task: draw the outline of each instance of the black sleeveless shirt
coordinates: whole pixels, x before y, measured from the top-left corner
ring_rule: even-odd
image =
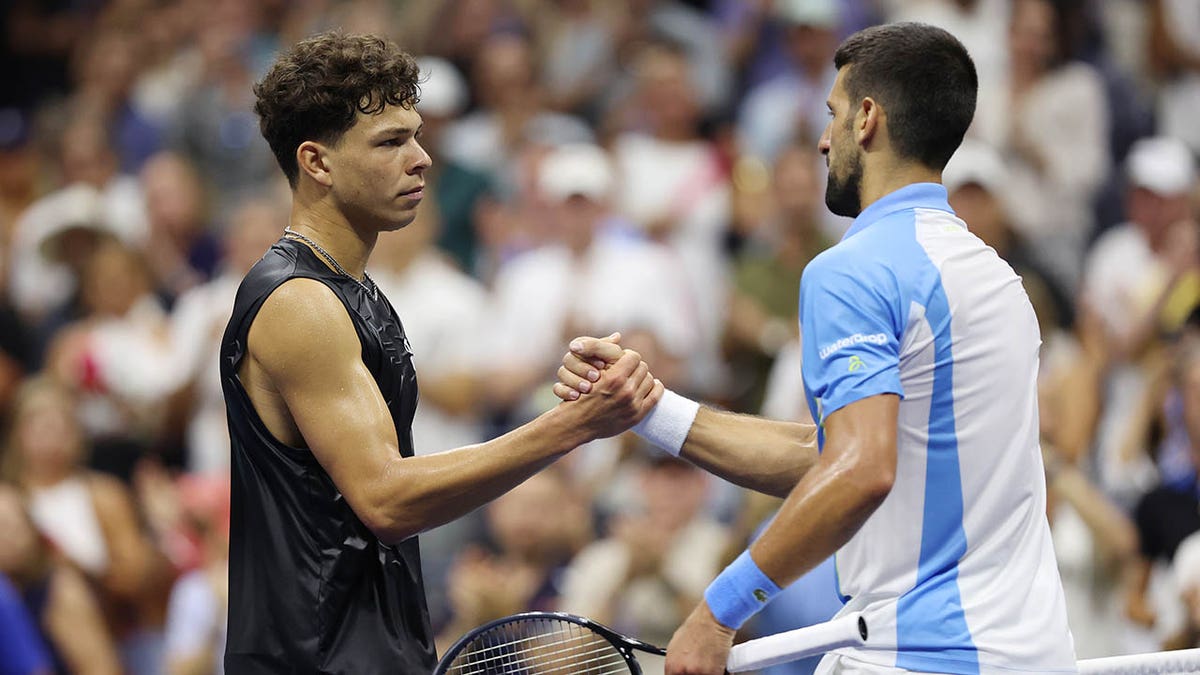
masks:
[[[221,343],[220,368],[232,444],[232,503],[229,572],[228,635],[224,667],[230,675],[268,673],[422,674],[431,672],[436,658],[421,577],[419,548],[415,536],[393,547],[381,543],[359,519],[309,449],[288,446],[277,440],[266,428],[253,407],[238,376],[252,322],[266,298],[286,280],[302,277],[321,281],[343,302],[362,344],[362,358],[380,388],[394,422],[402,456],[413,456],[411,428],[418,395],[411,351],[396,312],[381,294],[375,300],[353,280],[329,269],[306,245],[286,238],[276,243],[246,276],[238,290],[232,315]]]

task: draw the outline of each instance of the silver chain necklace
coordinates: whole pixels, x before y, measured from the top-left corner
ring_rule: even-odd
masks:
[[[309,237],[293,230],[287,225],[284,232],[285,236],[304,242],[319,254],[340,274],[352,280],[367,293],[372,300],[378,300],[378,288],[374,281],[363,271],[364,281],[360,281],[344,269],[331,254]]]

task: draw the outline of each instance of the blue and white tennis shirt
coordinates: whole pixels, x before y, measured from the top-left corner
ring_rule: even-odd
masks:
[[[891,494],[836,556],[839,591],[847,602],[845,611],[863,610],[871,628],[870,648],[839,652],[873,664],[945,673],[1075,672],[1074,649],[1046,516],[1046,493],[1040,452],[1036,386],[1040,340],[1037,321],[1018,275],[953,214],[943,185],[927,183],[906,186],[872,204],[860,214],[840,243],[813,259],[802,276],[800,310],[803,340],[803,381],[813,418],[820,421],[844,406],[872,395],[900,394],[897,473]]]

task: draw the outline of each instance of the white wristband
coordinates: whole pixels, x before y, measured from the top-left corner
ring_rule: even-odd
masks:
[[[631,430],[645,440],[675,456],[679,455],[700,407],[699,403],[679,395],[667,388],[658,404]]]

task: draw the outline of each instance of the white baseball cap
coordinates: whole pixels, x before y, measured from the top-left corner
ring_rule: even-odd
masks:
[[[978,185],[994,195],[998,195],[1004,190],[1008,177],[1007,170],[999,154],[992,146],[975,139],[965,139],[956,152],[951,158],[942,172],[942,180],[948,192],[952,193],[965,185],[974,184]]]
[[[1195,159],[1187,145],[1181,140],[1170,137],[1153,137],[1138,140],[1131,149],[1125,163],[1127,176],[1131,186],[1140,187],[1162,195],[1176,195],[1191,192],[1195,185],[1196,177]]]
[[[837,29],[840,19],[838,4],[833,0],[776,0],[775,11],[778,17],[787,23],[826,29]]]
[[[452,63],[445,59],[438,57],[425,56],[417,59],[420,75],[420,100],[418,107],[420,112],[439,117],[452,117],[462,112],[467,102],[468,90],[464,77]]]
[[[561,201],[577,194],[596,201],[600,201],[608,197],[613,189],[614,177],[610,160],[606,152],[596,145],[584,143],[573,143],[559,146],[550,152],[541,162],[538,177],[538,187],[549,200]]]

